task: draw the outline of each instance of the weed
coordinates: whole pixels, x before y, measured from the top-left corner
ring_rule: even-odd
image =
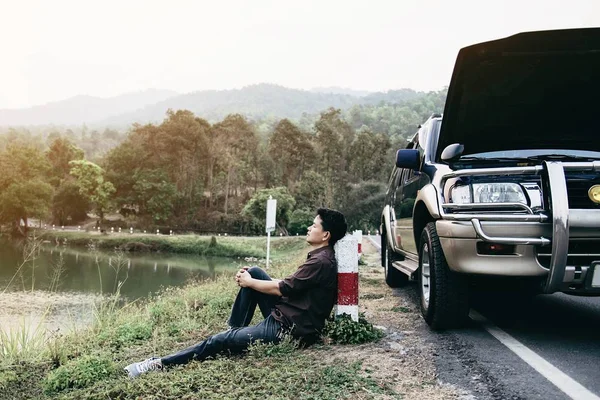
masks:
[[[361,314],[358,321],[353,321],[350,315],[346,314],[338,315],[334,320],[327,320],[326,322],[324,334],[332,343],[343,344],[358,344],[375,341],[379,339],[384,335],[382,331],[376,328],[363,317],[365,316]]]
[[[59,392],[71,388],[84,388],[90,386],[100,380],[106,379],[116,374],[116,369],[112,361],[106,357],[94,356],[84,356],[68,363],[58,368],[50,373],[44,383],[44,391],[48,394]]]

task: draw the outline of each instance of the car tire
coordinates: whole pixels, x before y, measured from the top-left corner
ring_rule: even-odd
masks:
[[[382,235],[382,238],[385,242],[385,246],[382,246],[382,263],[384,268],[385,276],[385,280],[387,285],[392,288],[396,288],[404,286],[409,281],[409,277],[397,269],[392,266],[392,262],[396,260],[396,258],[393,251],[389,245],[386,237]]]
[[[429,222],[421,233],[419,248],[419,269],[418,274],[420,306],[422,315],[429,326],[435,330],[441,330],[460,327],[467,321],[469,309],[468,298],[468,284],[465,276],[451,271],[448,266],[442,249],[434,222]]]

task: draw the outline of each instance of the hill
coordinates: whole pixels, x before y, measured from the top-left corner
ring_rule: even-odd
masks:
[[[88,96],[78,96],[68,99],[25,109],[7,110],[0,110],[0,126],[71,125],[80,125],[85,124],[96,129],[129,127],[132,123],[159,123],[164,120],[166,111],[171,110],[186,109],[211,122],[221,121],[228,114],[239,113],[253,120],[288,118],[298,120],[305,114],[316,115],[331,107],[347,110],[354,106],[364,106],[405,103],[422,97],[425,93],[407,89],[371,93],[335,87],[319,88],[308,90],[292,89],[277,85],[263,83],[244,87],[240,89],[196,91],[184,94],[163,90],[148,90],[105,99]]]
[[[105,119],[111,116],[134,111],[148,105],[157,103],[178,94],[176,92],[168,90],[149,89],[143,91],[130,93],[108,98],[102,98],[84,95],[80,95],[64,100],[22,109],[0,109],[0,126],[46,125],[50,124],[61,125],[80,125],[86,123],[91,123]]]

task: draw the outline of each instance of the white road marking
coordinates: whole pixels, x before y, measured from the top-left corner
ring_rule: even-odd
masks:
[[[474,320],[480,322],[483,327],[493,336],[538,372],[572,399],[577,400],[600,400],[600,398],[547,361],[504,331],[492,323],[476,311],[471,310],[469,316]]]

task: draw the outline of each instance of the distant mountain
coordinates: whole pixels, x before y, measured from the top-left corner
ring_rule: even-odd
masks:
[[[369,95],[374,92],[357,90],[333,86],[331,87],[318,87],[310,89],[310,92],[316,93],[320,93],[341,94],[348,95],[356,97],[361,97]]]
[[[227,115],[233,113],[240,113],[251,119],[258,119],[270,116],[281,118],[300,118],[303,113],[316,114],[330,107],[341,108],[348,108],[357,103],[357,98],[349,95],[338,94],[316,93],[304,90],[292,89],[277,85],[269,84],[256,84],[239,89],[216,91],[199,91],[177,96],[149,106],[137,111],[106,119],[102,123],[108,125],[121,125],[125,123],[137,122],[142,123],[162,121],[165,117],[165,112],[169,109],[186,109],[201,117],[214,122],[222,119]]]
[[[80,125],[84,123],[93,128],[111,127],[119,129],[129,126],[133,123],[158,123],[165,119],[167,109],[186,109],[211,122],[221,121],[228,114],[239,113],[251,119],[262,119],[266,117],[299,119],[304,114],[317,114],[330,107],[347,109],[355,105],[377,105],[382,102],[395,104],[410,101],[425,94],[411,89],[405,89],[374,93],[334,87],[316,88],[309,91],[289,88],[271,84],[256,84],[239,89],[198,91],[184,94],[163,90],[148,90],[105,99],[88,96],[78,96],[65,100],[25,109],[11,110],[0,110],[0,126],[19,125]]]
[[[78,125],[106,119],[112,116],[135,111],[148,105],[156,103],[177,95],[177,91],[150,89],[142,91],[130,93],[108,98],[103,98],[81,95],[64,100],[23,109],[0,109],[0,126],[17,125],[43,125],[47,124],[66,125]]]

